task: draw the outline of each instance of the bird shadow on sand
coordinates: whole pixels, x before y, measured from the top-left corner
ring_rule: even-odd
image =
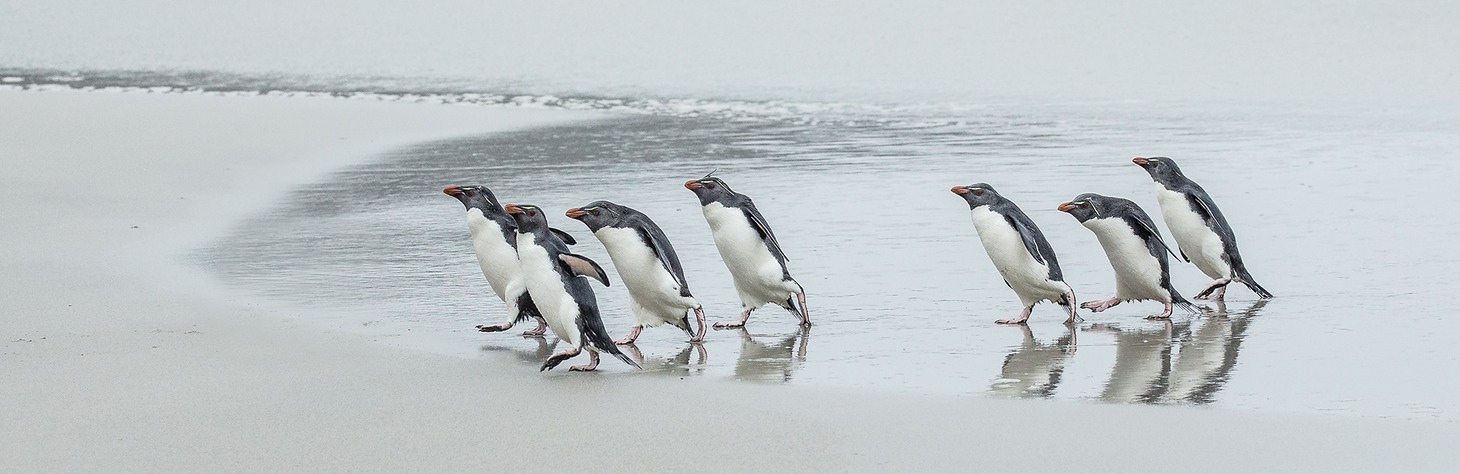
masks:
[[[806,359],[810,328],[801,326],[796,332],[786,336],[752,335],[742,327],[738,330],[741,340],[741,350],[734,369],[735,380],[769,383],[782,383],[790,381],[793,373]]]
[[[1116,347],[1116,360],[1110,376],[1098,398],[1107,402],[1158,404],[1204,404],[1213,402],[1230,378],[1251,321],[1260,314],[1268,300],[1259,300],[1239,311],[1229,311],[1224,302],[1213,302],[1213,307],[1204,309],[1201,315],[1182,321],[1163,321],[1158,328],[1127,329],[1117,325],[1095,324],[1086,327],[1084,331],[1106,333],[1114,336]]]

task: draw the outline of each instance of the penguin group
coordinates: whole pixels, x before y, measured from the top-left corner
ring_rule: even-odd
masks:
[[[519,322],[535,319],[539,326],[523,335],[542,335],[549,329],[569,347],[545,360],[539,369],[546,372],[587,349],[589,364],[570,366],[570,371],[595,371],[602,351],[638,369],[639,365],[616,346],[633,343],[644,328],[668,324],[686,332],[691,342],[702,342],[706,330],[705,311],[692,294],[677,254],[663,230],[648,216],[629,207],[602,200],[566,210],[565,216],[582,222],[603,244],[629,294],[630,310],[637,322],[625,337],[614,341],[606,331],[589,278],[609,287],[609,277],[593,259],[568,251],[576,242],[570,234],[548,226],[545,210],[531,204],[501,204],[486,186],[446,186],[442,192],[458,199],[466,208],[467,221],[478,262],[493,291],[508,307],[507,322],[476,326],[482,332],[506,331]],[[736,321],[715,323],[716,328],[743,327],[753,310],[772,302],[790,311],[804,327],[811,324],[804,288],[791,277],[785,257],[767,221],[749,197],[735,192],[712,172],[701,179],[687,181],[684,186],[697,196],[717,247],[732,276],[743,309]]]
[[[569,251],[576,241],[569,233],[548,226],[547,211],[531,204],[500,203],[488,187],[452,185],[442,190],[465,205],[467,222],[478,263],[493,292],[507,305],[505,322],[476,326],[482,332],[506,331],[521,322],[534,321],[537,326],[523,335],[541,335],[550,330],[569,347],[545,359],[539,370],[549,370],[587,350],[589,363],[571,366],[572,371],[594,371],[603,352],[637,368],[639,364],[617,347],[634,343],[643,329],[667,324],[683,331],[693,344],[703,341],[707,327],[704,309],[692,294],[679,258],[666,234],[648,215],[627,206],[601,200],[566,210],[564,216],[581,222],[605,247],[629,296],[629,310],[636,323],[617,341],[608,334],[595,298],[592,281],[610,287],[610,278],[594,259]],[[993,265],[1021,301],[1022,312],[997,324],[1026,324],[1036,303],[1050,301],[1065,307],[1068,325],[1078,319],[1077,306],[1097,313],[1127,301],[1155,300],[1165,305],[1152,319],[1169,319],[1175,306],[1191,310],[1193,305],[1171,286],[1169,255],[1194,264],[1213,281],[1194,297],[1221,301],[1229,284],[1240,282],[1264,299],[1272,296],[1250,276],[1239,254],[1234,233],[1209,195],[1185,175],[1169,157],[1134,158],[1158,185],[1158,203],[1177,246],[1169,246],[1150,217],[1131,200],[1087,193],[1057,206],[1095,234],[1115,271],[1115,292],[1111,298],[1077,303],[1073,288],[1065,282],[1054,251],[1036,224],[1014,203],[986,182],[951,188],[968,203],[975,229]],[[713,323],[715,328],[743,327],[754,310],[771,303],[786,309],[804,327],[812,325],[804,289],[790,273],[788,260],[768,222],[749,197],[736,192],[713,172],[683,184],[698,200],[717,249],[730,274],[742,308],[736,320]]]

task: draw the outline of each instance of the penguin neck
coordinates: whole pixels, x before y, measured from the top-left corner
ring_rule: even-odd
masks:
[[[718,203],[725,207],[740,207],[741,203],[747,200],[744,196],[731,192],[727,192],[714,195],[715,196],[703,195],[699,196],[702,206],[707,206],[713,203]]]

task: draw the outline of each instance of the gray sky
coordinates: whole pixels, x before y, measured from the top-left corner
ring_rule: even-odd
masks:
[[[29,67],[190,68],[332,74],[441,75],[521,80],[554,88],[609,92],[642,91],[677,94],[817,96],[929,101],[973,101],[990,97],[1048,97],[1056,99],[1198,99],[1424,103],[1460,101],[1460,1],[1333,1],[903,2],[875,5],[822,2],[782,5],[777,2],[487,2],[478,0],[338,2],[251,1],[221,2],[146,0],[128,2],[0,0],[0,65]]]

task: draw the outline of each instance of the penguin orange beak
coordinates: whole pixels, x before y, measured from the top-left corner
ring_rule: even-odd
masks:
[[[1145,158],[1141,157],[1135,157],[1132,161],[1133,163],[1137,165],[1144,166],[1150,162]]]
[[[954,186],[950,191],[954,193],[960,195],[967,194],[971,192],[966,187],[962,186]]]
[[[459,188],[461,187],[456,185],[447,186],[443,189],[443,193],[448,195],[455,196],[459,196],[465,193]]]
[[[703,187],[704,186],[695,180],[687,180],[684,186],[688,189],[693,190]]]
[[[565,214],[567,217],[576,219],[582,217],[587,214],[580,208],[572,208],[567,210]]]
[[[510,214],[520,214],[524,212],[521,208],[514,204],[509,203],[509,204],[504,205],[504,211]]]
[[[1069,202],[1065,202],[1060,204],[1056,209],[1063,212],[1070,212],[1077,207]]]

